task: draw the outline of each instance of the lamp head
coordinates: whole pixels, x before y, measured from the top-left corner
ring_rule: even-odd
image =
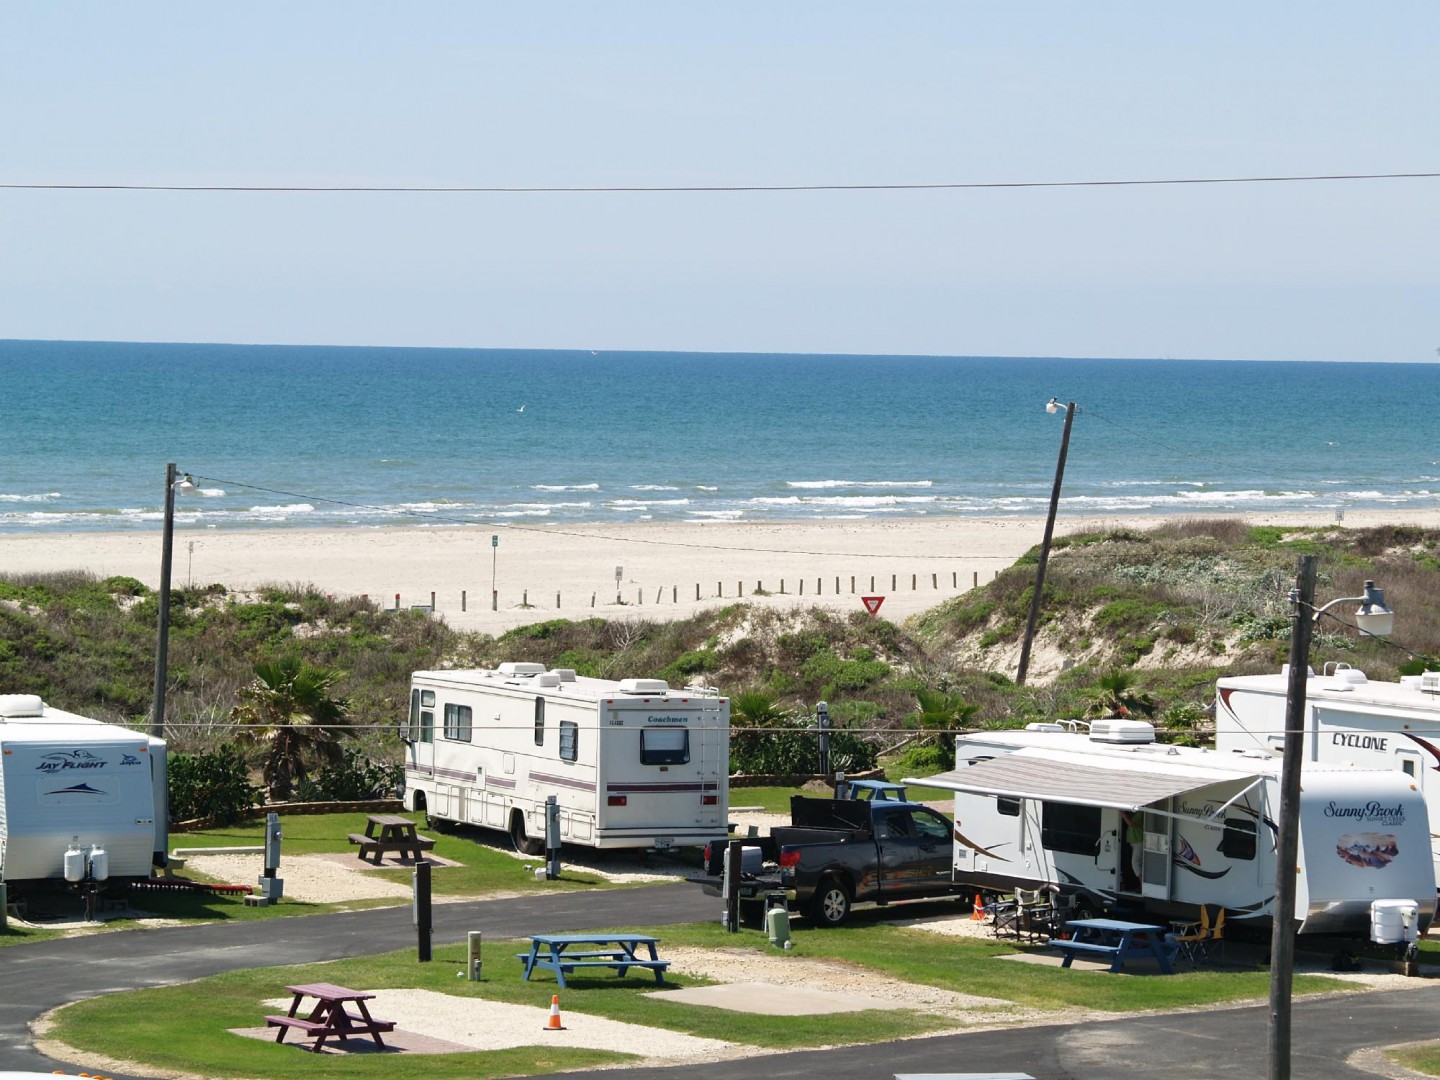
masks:
[[[1362,634],[1379,637],[1387,636],[1393,631],[1394,619],[1394,612],[1386,606],[1383,588],[1376,587],[1373,581],[1365,581],[1363,600],[1355,615],[1355,622]]]
[[[198,489],[191,474],[185,473],[175,486],[176,491],[185,494],[192,494]]]
[[[1045,406],[1047,413],[1054,414],[1066,408],[1056,397],[1052,397],[1049,402]]]

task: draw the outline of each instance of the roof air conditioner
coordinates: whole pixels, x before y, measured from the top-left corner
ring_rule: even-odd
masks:
[[[0,695],[0,718],[42,717],[44,713],[45,706],[40,696],[23,694]]]
[[[529,676],[541,674],[546,670],[544,664],[523,662],[504,662],[499,665],[498,671],[503,676]]]
[[[619,682],[619,692],[629,694],[663,694],[669,691],[668,683],[663,680],[653,679],[624,679]]]
[[[1155,742],[1155,729],[1149,722],[1123,718],[1105,718],[1092,722],[1089,734],[1092,741],[1115,744],[1138,744]]]

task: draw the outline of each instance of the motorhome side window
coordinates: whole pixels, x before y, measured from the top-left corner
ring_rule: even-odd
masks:
[[[534,742],[536,746],[543,746],[545,721],[545,698],[536,696],[534,704]]]
[[[432,690],[424,690],[420,691],[421,703],[419,741],[423,743],[434,743],[435,739],[434,709],[436,702],[436,693]]]
[[[1230,858],[1242,860],[1252,860],[1256,858],[1257,836],[1257,827],[1255,822],[1244,818],[1225,818],[1223,825],[1223,833],[1218,849],[1220,853]]]
[[[408,736],[409,741],[414,742],[418,740],[420,720],[420,690],[412,689],[410,705]]]
[[[446,739],[467,742],[471,741],[472,727],[472,707],[447,703],[444,707],[444,735]]]
[[[641,760],[644,765],[664,765],[689,763],[690,757],[688,738],[688,729],[670,728],[672,729],[644,729],[640,732]]]
[[[1101,833],[1101,810],[1097,807],[1060,803],[1044,802],[1042,806],[1041,841],[1044,848],[1054,851],[1093,856],[1097,851]]]
[[[574,722],[561,720],[559,724],[559,740],[560,758],[565,761],[576,761],[578,756],[578,735],[579,725]]]
[[[1009,816],[1016,817],[1020,816],[1020,799],[996,796],[997,808],[997,812],[1002,816]]]

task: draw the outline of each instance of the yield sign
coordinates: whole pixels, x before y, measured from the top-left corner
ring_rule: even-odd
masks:
[[[861,599],[864,606],[868,613],[872,615],[876,615],[886,597],[882,596],[862,596]]]

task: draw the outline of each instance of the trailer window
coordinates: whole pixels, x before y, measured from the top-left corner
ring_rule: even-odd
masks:
[[[545,698],[536,696],[534,706],[534,745],[539,746],[543,745],[545,720]]]
[[[1243,860],[1252,860],[1256,857],[1257,837],[1257,826],[1255,822],[1244,818],[1226,818],[1224,822],[1223,834],[1218,849],[1221,854],[1231,858]]]
[[[1098,851],[1101,834],[1101,810],[1097,807],[1063,803],[1044,802],[1042,806],[1041,841],[1043,847],[1049,850],[1084,855],[1093,855]]]
[[[435,728],[433,711],[436,701],[436,696],[434,690],[422,690],[420,694],[421,701],[420,726],[418,741],[422,743],[434,743],[435,739],[434,734]]]
[[[451,740],[467,742],[471,741],[472,729],[472,710],[471,706],[456,705],[447,703],[444,707],[444,737]]]
[[[996,796],[998,815],[1016,817],[1020,816],[1020,799]]]
[[[420,693],[419,689],[412,689],[409,718],[408,739],[412,742],[418,741],[419,734],[420,712]]]
[[[643,729],[640,733],[641,759],[643,765],[664,765],[689,763],[690,757],[688,739],[688,729],[660,729]]]
[[[561,720],[559,724],[559,746],[561,760],[575,762],[578,756],[578,724],[574,722]]]

